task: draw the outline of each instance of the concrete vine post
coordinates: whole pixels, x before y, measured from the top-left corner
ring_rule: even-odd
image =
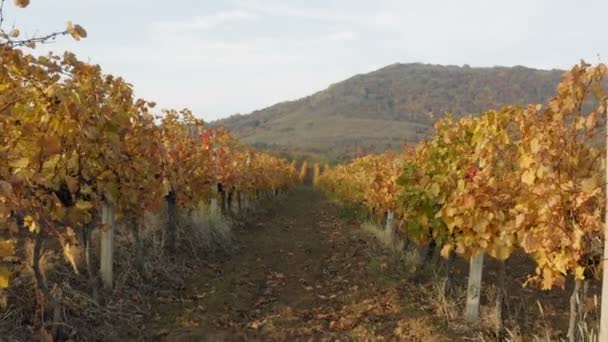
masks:
[[[114,239],[115,217],[115,210],[113,206],[104,202],[102,206],[102,218],[100,258],[100,274],[103,285],[105,289],[110,290],[113,288],[113,251]]]
[[[217,185],[213,183],[212,188],[212,192],[213,196],[211,197],[210,204],[209,214],[214,217],[219,214],[218,213],[219,209],[218,204],[218,200],[216,196],[218,194],[217,189]]]
[[[470,323],[474,323],[478,321],[479,317],[479,312],[481,289],[484,254],[482,253],[477,253],[471,257],[467,291],[467,296],[465,314],[466,321]]]
[[[394,216],[394,212],[390,210],[387,213],[387,217],[385,229],[390,232],[393,228]]]

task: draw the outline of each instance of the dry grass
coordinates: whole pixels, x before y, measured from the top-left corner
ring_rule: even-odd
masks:
[[[178,254],[168,253],[165,247],[165,233],[166,215],[146,213],[139,232],[144,254],[143,274],[136,268],[136,247],[131,232],[120,222],[116,229],[114,259],[114,288],[110,293],[100,290],[100,303],[93,299],[93,291],[82,258],[73,259],[67,258],[81,255],[80,251],[66,254],[62,251],[58,242],[52,237],[45,241],[41,267],[52,294],[61,304],[61,316],[59,324],[62,338],[77,340],[121,340],[120,332],[129,331],[141,336],[145,335],[142,323],[149,319],[155,300],[177,300],[176,295],[184,286],[187,276],[192,274],[201,265],[196,261],[215,253],[231,252],[233,239],[230,220],[217,215],[209,215],[205,208],[187,213],[180,213],[178,239]],[[31,268],[32,262],[32,243],[24,240],[20,247],[22,260],[14,269],[16,275],[12,280],[10,288],[4,291],[6,306],[0,313],[0,341],[29,341],[38,339],[43,315],[48,320],[48,313],[39,307],[35,287],[35,282]],[[92,243],[95,247],[98,243],[98,234],[93,234]],[[94,248],[93,260],[99,259]],[[98,278],[94,286],[100,289]]]
[[[401,252],[404,248],[404,244],[403,240],[398,237],[393,231],[387,230],[380,226],[376,224],[370,222],[366,222],[361,224],[361,228],[365,231],[372,234],[382,245],[389,247],[392,251],[396,251]]]
[[[431,282],[425,286],[421,286],[422,292],[434,314],[448,322],[456,319],[461,316],[466,297],[466,289],[459,287],[453,290],[451,295],[447,292],[448,278],[438,273],[434,273]]]
[[[598,321],[600,310],[598,297],[594,295],[593,305],[584,309],[582,319],[577,323],[578,342],[598,342],[599,338],[598,334],[599,330]],[[545,317],[545,311],[543,307],[540,303],[536,303],[540,312],[542,320],[542,328],[539,333],[533,335],[533,340],[536,342],[549,342],[558,340],[558,334],[564,330],[554,330]]]
[[[178,241],[180,245],[186,248],[189,254],[193,256],[206,255],[210,253],[226,252],[231,250],[233,246],[232,225],[231,219],[221,215],[216,211],[209,210],[208,208],[203,208],[181,215],[180,221],[182,224]]]
[[[503,330],[499,340],[507,342],[515,342],[528,341],[543,342],[566,341],[565,334],[567,327],[560,326],[556,326],[551,321],[541,303],[538,300],[535,304],[525,303],[518,305],[507,306],[503,314],[505,318]],[[583,318],[577,325],[579,342],[599,342],[598,329],[598,321],[600,309],[599,304],[599,299],[595,296],[590,298],[584,309]],[[486,302],[492,305],[484,305],[481,309],[481,322],[479,330],[477,333],[477,340],[484,342],[497,341],[495,333],[495,329],[498,319],[493,305],[496,295],[496,290],[492,285],[485,289]],[[534,331],[529,331],[520,325],[524,315],[537,317],[534,323]]]
[[[362,229],[373,236],[379,243],[392,251],[393,260],[389,263],[390,272],[398,272],[400,277],[418,283],[420,302],[424,303],[432,316],[440,319],[453,329],[469,336],[468,340],[488,342],[493,341],[507,341],[511,342],[528,341],[548,342],[553,341],[565,341],[565,332],[568,327],[556,326],[555,314],[547,314],[539,301],[532,305],[522,296],[514,298],[510,297],[505,298],[505,306],[502,314],[503,322],[503,328],[497,336],[497,328],[500,319],[495,309],[495,305],[498,289],[492,284],[483,284],[482,301],[479,324],[473,326],[465,323],[462,318],[466,296],[466,288],[464,283],[457,285],[453,292],[449,294],[447,290],[448,281],[446,276],[444,267],[435,262],[423,263],[419,248],[404,248],[404,242],[377,224],[367,222],[360,225]],[[597,323],[599,316],[599,300],[596,296],[588,298],[584,304],[583,318],[577,326],[580,342],[598,342]],[[531,332],[530,327],[535,327]]]
[[[409,279],[419,274],[424,268],[422,257],[418,248],[410,248],[414,246],[406,247],[405,241],[398,235],[389,231],[374,223],[370,222],[366,222],[360,225],[364,231],[370,234],[383,246],[390,250],[390,256],[392,260],[389,264],[391,265],[391,272],[400,278]]]

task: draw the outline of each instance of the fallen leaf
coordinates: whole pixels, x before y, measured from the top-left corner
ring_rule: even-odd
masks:
[[[330,322],[329,327],[330,329],[337,330],[347,330],[352,329],[355,324],[354,320],[348,318],[342,317],[341,318],[335,321]]]

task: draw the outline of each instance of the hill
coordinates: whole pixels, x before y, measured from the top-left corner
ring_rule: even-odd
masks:
[[[443,116],[447,112],[460,116],[470,113],[474,114],[506,104],[526,104],[543,102],[554,95],[556,86],[563,74],[561,70],[538,70],[520,66],[484,68],[415,64],[394,64],[366,74],[357,75],[307,97],[293,101],[280,103],[247,115],[236,115],[214,122],[213,125],[222,125],[236,135],[241,141],[263,149],[288,152],[292,155],[306,155],[323,156],[330,160],[342,160],[357,153],[378,152],[391,149],[398,149],[406,142],[418,142],[428,133],[434,120],[428,113],[433,113],[435,117]]]

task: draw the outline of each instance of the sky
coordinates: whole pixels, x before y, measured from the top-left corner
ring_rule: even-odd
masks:
[[[33,0],[27,9],[18,9],[8,0],[5,13],[7,25],[14,25],[27,35],[50,32],[64,28],[68,19],[81,25],[88,31],[88,38],[79,42],[66,37],[38,49],[38,53],[48,50],[59,52],[67,50],[75,52],[80,59],[101,65],[104,72],[124,77],[134,86],[136,96],[158,103],[161,108],[191,108],[198,117],[210,121],[238,113],[245,114],[280,102],[304,97],[357,74],[369,72],[394,63],[423,63],[480,66],[519,65],[544,69],[569,68],[583,59],[591,63],[608,62],[608,0],[458,0],[205,0]]]

